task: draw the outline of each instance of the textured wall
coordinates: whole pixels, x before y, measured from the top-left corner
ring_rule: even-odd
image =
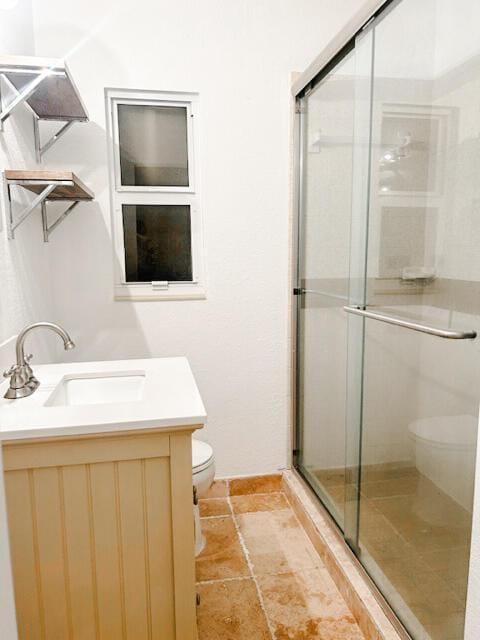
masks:
[[[1,193],[0,254],[1,295],[0,300],[0,361],[2,365],[12,356],[10,345],[3,345],[27,323],[43,319],[53,319],[52,312],[51,282],[49,262],[50,248],[43,243],[39,210],[35,212],[19,227],[14,241],[8,241],[5,222],[6,210],[2,188]],[[11,168],[35,168],[32,117],[25,108],[19,107],[5,123],[4,130],[0,135],[0,169]],[[32,10],[30,0],[20,0],[10,9],[0,7],[0,54],[32,55],[34,50]],[[48,348],[48,340],[41,336],[28,339],[36,361],[52,357],[52,353]],[[16,188],[12,193],[16,201],[14,206],[17,213],[30,198]],[[4,101],[9,98],[7,87],[2,87]]]
[[[13,340],[7,340],[20,329],[22,325],[34,318],[35,311],[48,305],[48,295],[44,298],[36,293],[41,291],[43,277],[48,269],[46,258],[41,246],[40,226],[38,221],[28,221],[19,234],[18,240],[14,244],[7,239],[4,217],[5,209],[3,199],[1,203],[0,234],[0,279],[1,283],[0,306],[0,362],[1,370],[11,362]],[[8,3],[0,8],[0,53],[32,54],[34,50],[31,4],[28,0],[21,0],[8,10]],[[0,637],[10,640],[17,638],[11,576],[3,484],[3,471],[2,460],[0,456]],[[5,122],[4,132],[0,134],[0,170],[10,166],[23,167],[30,158],[31,140],[29,134],[32,130],[31,117],[22,111]]]
[[[209,413],[209,425],[201,436],[214,445],[220,475],[268,472],[286,466],[289,414],[288,293],[288,243],[290,75],[293,70],[303,70],[358,5],[354,0],[335,5],[326,1],[221,1],[161,3],[146,1],[135,6],[125,1],[115,3],[89,0],[79,3],[51,0],[34,4],[37,53],[43,55],[68,55],[69,64],[89,110],[92,122],[74,127],[52,152],[48,163],[69,165],[96,191],[96,203],[82,205],[57,232],[52,270],[59,317],[74,334],[78,347],[71,357],[84,359],[186,355],[191,362]],[[112,302],[112,266],[103,87],[107,86],[199,92],[200,166],[201,202],[206,250],[207,301]]]

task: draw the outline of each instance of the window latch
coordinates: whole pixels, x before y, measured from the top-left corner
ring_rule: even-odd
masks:
[[[169,287],[169,282],[167,281],[152,281],[152,286],[153,290],[167,290]]]

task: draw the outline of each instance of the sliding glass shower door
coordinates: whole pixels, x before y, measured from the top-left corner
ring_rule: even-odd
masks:
[[[353,50],[338,65],[299,105],[302,123],[303,171],[301,188],[302,208],[299,274],[301,297],[298,319],[299,386],[297,408],[302,426],[298,448],[298,462],[313,487],[337,521],[343,524],[343,511],[339,504],[345,480],[345,418],[346,406],[347,318],[342,308],[348,299],[351,213],[351,189],[353,158],[355,67],[355,58]]]
[[[370,145],[371,79],[373,37],[368,30],[348,46],[339,59],[326,70],[320,81],[298,100],[297,109],[299,120],[299,198],[297,306],[296,464],[340,527],[348,529],[347,522],[356,520],[356,508],[346,514],[344,507],[345,492],[356,492],[359,450],[354,438],[347,437],[346,422],[351,423],[355,432],[358,419],[359,383],[358,373],[349,363],[361,356],[362,336],[350,322],[343,308],[350,303],[363,304],[365,299],[365,253]]]
[[[475,30],[480,11],[475,0],[463,0],[461,10],[439,0],[404,0],[395,2],[364,29],[334,63],[298,100],[301,123],[301,161],[297,335],[297,466],[342,529],[343,535],[414,639],[463,640],[480,393],[480,297],[480,143],[480,48]]]

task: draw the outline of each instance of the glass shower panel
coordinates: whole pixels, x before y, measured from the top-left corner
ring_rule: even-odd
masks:
[[[480,183],[476,176],[480,160],[480,46],[473,27],[480,17],[477,0],[462,1],[463,18],[451,2],[404,0],[396,5],[376,24],[372,113],[372,145],[366,290],[366,311],[439,329],[480,332]],[[414,638],[462,640],[468,571],[480,387],[480,339],[447,339],[366,317],[364,334],[361,433],[361,468],[358,540],[360,559]]]
[[[347,369],[347,319],[342,308],[348,301],[351,215],[351,193],[355,107],[355,58],[352,51],[301,101],[303,177],[301,188],[301,225],[299,243],[299,274],[298,283],[301,293],[298,303],[297,328],[298,379],[297,394],[297,466],[323,501],[339,525],[343,527],[343,509],[345,474],[345,425]]]
[[[369,184],[371,153],[371,112],[373,81],[372,71],[374,50],[374,31],[371,26],[362,30],[355,40],[356,74],[353,165],[352,176],[351,217],[348,305],[364,307],[366,302],[366,274],[369,198]],[[347,541],[354,550],[358,550],[358,533],[360,474],[360,453],[361,441],[363,390],[364,323],[362,318],[350,315],[347,322],[347,381],[346,404],[345,447],[346,460],[344,496],[344,534]]]

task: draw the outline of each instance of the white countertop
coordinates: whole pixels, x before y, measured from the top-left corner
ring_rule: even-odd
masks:
[[[33,366],[34,374],[40,382],[39,388],[29,397],[15,400],[7,400],[2,398],[8,387],[8,380],[0,385],[0,440],[6,440],[60,436],[154,428],[170,428],[185,425],[204,425],[207,415],[188,361],[185,357],[53,364]],[[78,376],[93,377],[103,374],[119,375],[124,374],[144,374],[142,398],[135,401],[98,404],[85,404],[73,406],[44,406],[65,376]]]

